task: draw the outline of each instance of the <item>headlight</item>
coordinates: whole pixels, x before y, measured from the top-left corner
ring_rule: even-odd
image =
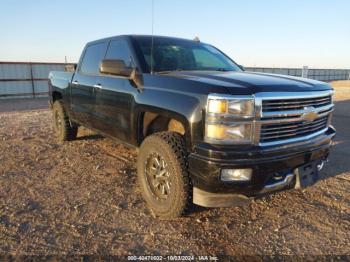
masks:
[[[232,100],[228,102],[228,113],[231,114],[244,117],[253,117],[254,115],[254,100],[250,99],[241,100],[235,99],[237,100]]]
[[[209,99],[208,102],[208,110],[206,110],[210,113],[218,113],[223,114],[227,112],[227,102],[226,100],[214,99]]]
[[[243,96],[224,96],[211,94],[208,96],[207,111],[205,133],[205,138],[207,142],[221,144],[248,143],[252,143],[252,120],[255,114],[254,107],[254,101],[253,97]]]
[[[232,114],[232,116],[245,118],[254,116],[254,102],[253,98],[249,97],[245,97],[245,96],[241,98],[225,96],[221,97],[218,95],[209,95],[208,99],[208,103],[207,112],[217,114]]]
[[[225,125],[207,124],[206,127],[206,137],[209,138],[216,140],[239,142],[246,142],[246,143],[251,141],[251,130],[252,132],[251,124],[245,124]]]

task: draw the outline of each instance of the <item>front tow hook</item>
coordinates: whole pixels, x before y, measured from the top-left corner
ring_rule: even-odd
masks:
[[[288,173],[283,180],[273,183],[264,186],[264,188],[259,192],[262,193],[268,193],[273,191],[277,191],[282,189],[288,186],[293,180],[295,176],[293,173]]]

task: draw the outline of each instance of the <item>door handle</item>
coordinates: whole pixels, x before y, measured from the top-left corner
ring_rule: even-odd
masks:
[[[76,80],[71,83],[74,85],[78,85],[78,80],[77,82]]]
[[[102,88],[101,84],[95,84],[93,87],[97,89],[101,90]]]

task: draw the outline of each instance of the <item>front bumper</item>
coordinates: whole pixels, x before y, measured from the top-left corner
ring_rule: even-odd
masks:
[[[197,146],[194,151],[189,157],[189,170],[192,178],[192,182],[195,189],[194,192],[209,193],[211,197],[223,195],[226,200],[228,195],[239,195],[247,198],[266,193],[266,187],[276,173],[281,173],[290,174],[293,170],[302,165],[320,159],[327,159],[335,132],[334,127],[330,127],[327,131],[311,140],[290,144],[285,144],[281,146],[267,147],[249,147],[215,146],[203,143]],[[237,168],[252,168],[253,171],[252,178],[249,182],[221,182],[220,177],[221,169],[224,168],[232,169]],[[295,183],[294,179],[290,184]]]

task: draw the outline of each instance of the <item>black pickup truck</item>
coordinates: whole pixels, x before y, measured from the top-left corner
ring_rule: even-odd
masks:
[[[61,141],[75,139],[79,125],[84,126],[127,145],[138,149],[137,169],[139,182],[143,196],[155,215],[162,217],[175,217],[181,215],[191,203],[209,207],[223,207],[242,204],[254,197],[282,190],[310,186],[318,180],[318,174],[328,156],[335,130],[330,123],[334,106],[332,99],[333,90],[328,84],[313,80],[287,76],[248,72],[215,47],[196,40],[188,40],[170,37],[126,35],[97,40],[87,44],[76,67],[74,72],[51,72],[49,76],[50,100],[54,118],[54,127]]]

